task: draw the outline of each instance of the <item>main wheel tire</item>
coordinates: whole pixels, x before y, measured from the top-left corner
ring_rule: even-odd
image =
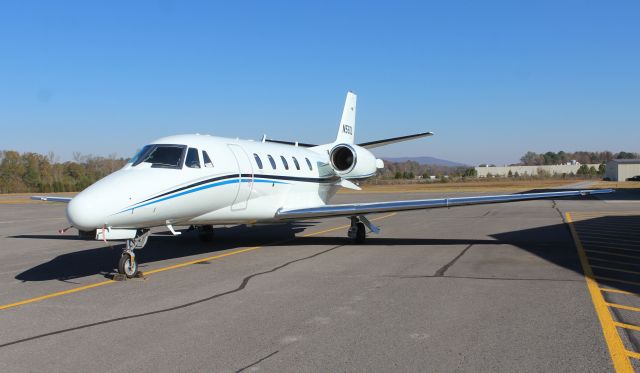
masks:
[[[355,243],[360,244],[364,243],[366,238],[366,233],[365,226],[362,222],[358,222],[356,226],[357,228],[355,240]]]
[[[211,225],[205,225],[200,227],[199,231],[199,239],[201,242],[205,242],[205,243],[213,241],[214,237],[214,233],[213,226]]]
[[[119,261],[118,268],[118,272],[124,275],[128,278],[132,278],[136,276],[137,272],[137,261],[130,255],[126,253],[123,253]]]

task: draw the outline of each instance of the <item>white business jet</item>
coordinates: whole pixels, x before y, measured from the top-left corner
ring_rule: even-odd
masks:
[[[367,228],[376,234],[380,231],[365,215],[374,213],[577,196],[612,192],[612,190],[584,190],[505,195],[348,204],[327,204],[340,187],[360,190],[351,180],[373,177],[384,164],[368,150],[376,147],[434,135],[430,132],[358,144],[354,142],[356,109],[356,94],[348,92],[336,140],[330,144],[318,145],[263,139],[261,141],[243,140],[202,135],[180,135],[161,138],[145,146],[121,169],[100,180],[72,198],[37,196],[32,199],[68,203],[66,214],[71,225],[79,230],[81,237],[99,240],[127,240],[117,270],[128,278],[136,276],[137,266],[134,251],[145,246],[151,227],[165,226],[176,236],[174,225],[189,225],[199,230],[203,240],[211,240],[214,225],[270,223],[323,217],[346,216],[352,221],[347,236],[357,243],[365,241]]]

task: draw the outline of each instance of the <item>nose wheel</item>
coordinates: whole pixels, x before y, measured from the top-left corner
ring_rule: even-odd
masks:
[[[138,271],[138,267],[137,262],[135,258],[135,254],[131,251],[132,252],[123,252],[120,258],[118,266],[118,270],[119,274],[124,275],[128,278],[132,278],[135,277]]]
[[[148,229],[138,230],[138,235],[134,239],[130,239],[126,241],[122,254],[118,263],[118,274],[126,276],[127,279],[135,277],[138,273],[138,266],[134,250],[143,248],[146,244],[150,233]]]

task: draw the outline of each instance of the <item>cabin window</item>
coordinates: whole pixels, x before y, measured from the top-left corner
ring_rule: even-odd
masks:
[[[294,157],[292,157],[294,164],[297,170],[300,170],[300,166],[296,158]]]
[[[257,165],[259,169],[263,169],[263,165],[261,160],[258,154],[254,153],[254,158]]]
[[[307,164],[309,168],[309,170],[313,170],[312,165],[309,159],[307,158],[305,158]]]
[[[285,170],[288,170],[289,168],[287,161],[284,156],[281,156],[281,159],[284,166]]]
[[[274,170],[276,169],[276,164],[272,156],[270,155],[268,155],[268,158],[271,165]]]
[[[203,156],[204,167],[206,168],[210,168],[214,167],[214,166],[211,160],[206,151],[204,151],[202,152]]]
[[[187,154],[185,165],[190,168],[201,168],[200,162],[198,154],[198,150],[195,148],[189,148]]]
[[[142,163],[150,163],[152,168],[169,168],[180,169],[185,156],[186,146],[184,145],[162,144],[153,144],[145,147],[132,161],[132,168]]]

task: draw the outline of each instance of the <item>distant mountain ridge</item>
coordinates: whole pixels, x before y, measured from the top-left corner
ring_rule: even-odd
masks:
[[[437,158],[428,156],[419,156],[417,157],[395,157],[389,158],[383,157],[382,160],[390,162],[399,162],[412,161],[416,162],[420,164],[424,164],[444,166],[453,167],[458,167],[467,166],[465,164],[447,160]]]

